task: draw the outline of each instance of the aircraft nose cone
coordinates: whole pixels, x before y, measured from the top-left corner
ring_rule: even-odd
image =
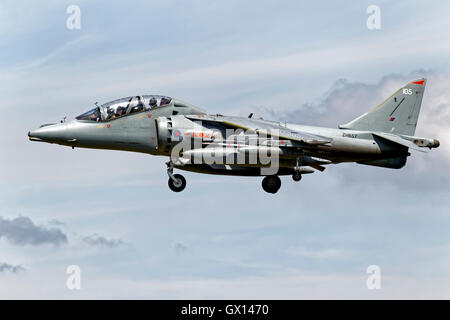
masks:
[[[37,129],[28,132],[28,136],[30,140],[35,141],[41,141],[50,142],[63,140],[67,140],[66,125],[64,124],[47,124],[49,125],[44,125]]]

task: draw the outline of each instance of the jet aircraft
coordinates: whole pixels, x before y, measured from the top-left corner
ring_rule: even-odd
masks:
[[[130,151],[169,157],[167,162],[168,184],[171,190],[179,192],[185,188],[186,180],[182,175],[173,173],[175,169],[211,174],[242,176],[262,176],[262,188],[268,193],[276,193],[281,187],[280,175],[292,175],[293,181],[301,181],[302,175],[324,170],[327,165],[348,162],[394,169],[403,168],[409,155],[409,149],[420,151],[438,147],[439,140],[414,136],[427,79],[419,79],[405,85],[373,109],[346,124],[333,128],[311,126],[265,120],[261,118],[228,116],[207,114],[203,109],[170,97],[157,95],[146,95],[123,98],[100,105],[68,122],[45,124],[27,134],[30,140],[58,144],[75,148],[86,148]]]

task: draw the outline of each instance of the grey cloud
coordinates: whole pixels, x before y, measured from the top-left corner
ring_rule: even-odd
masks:
[[[62,226],[66,225],[62,222],[56,219],[52,219],[48,221],[49,224],[57,226]]]
[[[332,127],[336,128],[340,124],[344,124],[363,114],[383,101],[400,87],[417,78],[424,77],[428,79],[416,133],[417,136],[440,139],[441,147],[425,154],[411,150],[412,155],[408,160],[406,167],[400,170],[396,170],[355,165],[347,165],[345,169],[335,170],[336,174],[340,176],[340,181],[344,184],[358,184],[376,180],[409,189],[425,190],[448,188],[450,184],[450,176],[441,174],[443,169],[448,167],[450,160],[450,143],[448,133],[450,129],[450,86],[450,76],[441,72],[426,70],[418,70],[404,75],[395,74],[385,75],[377,84],[368,84],[360,82],[353,82],[346,79],[339,79],[323,95],[317,102],[309,102],[283,112],[271,106],[259,108],[257,112],[270,119],[282,121],[287,120],[292,123]]]
[[[260,107],[258,111],[268,118],[283,121],[287,120],[290,122],[308,125],[312,125],[332,127],[336,127],[340,124],[346,123],[374,107],[383,101],[400,87],[412,80],[425,76],[437,76],[434,72],[419,70],[406,75],[393,74],[384,76],[377,84],[368,84],[360,82],[353,82],[347,79],[338,79],[334,83],[322,96],[321,100],[314,102],[306,102],[296,107],[284,112],[272,106],[264,107]]]
[[[119,239],[108,239],[102,236],[96,235],[98,234],[94,234],[92,235],[83,237],[83,241],[89,245],[92,246],[96,246],[114,248],[119,246],[123,244],[123,241]]]
[[[187,251],[188,249],[189,248],[185,245],[181,243],[176,243],[175,246],[175,251],[178,253],[183,253]]]
[[[9,272],[13,273],[17,273],[25,271],[25,269],[23,266],[19,265],[13,265],[6,263],[0,263],[0,273],[9,271]]]
[[[26,244],[34,245],[51,244],[58,245],[68,243],[67,236],[59,228],[48,228],[34,224],[30,218],[21,216],[11,220],[0,217],[0,238],[3,237],[13,244],[18,245],[28,245]]]

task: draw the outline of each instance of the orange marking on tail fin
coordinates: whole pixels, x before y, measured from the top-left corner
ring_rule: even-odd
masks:
[[[413,84],[424,85],[425,81],[426,80],[423,80],[419,81],[411,82],[411,84]]]

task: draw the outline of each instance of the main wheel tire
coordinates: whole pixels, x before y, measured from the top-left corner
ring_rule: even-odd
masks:
[[[281,185],[281,181],[279,177],[275,175],[271,175],[273,176],[267,176],[263,179],[262,184],[263,190],[269,193],[275,193],[280,189]]]
[[[178,174],[174,174],[174,178],[175,177],[177,181],[175,182],[173,179],[169,178],[168,183],[170,189],[175,192],[181,192],[186,186],[186,181],[184,177],[182,175]]]
[[[300,173],[296,172],[297,173],[294,173],[292,177],[295,182],[296,180],[296,182],[300,181],[302,177]]]

